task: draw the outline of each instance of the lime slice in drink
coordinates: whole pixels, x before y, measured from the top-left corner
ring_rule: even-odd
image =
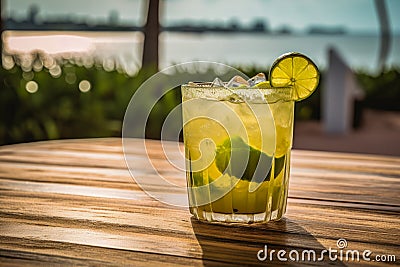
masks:
[[[216,159],[216,165],[219,171],[238,178],[242,180],[257,182],[259,183],[270,179],[270,169],[273,158],[245,143],[242,138],[238,136],[234,136],[234,137],[226,139],[222,144],[217,147],[215,161]]]
[[[305,55],[296,52],[292,52],[280,56],[271,66],[269,77],[270,82],[273,87],[294,86],[293,100],[298,101],[304,99],[310,96],[317,87],[320,76],[319,71],[314,62]]]

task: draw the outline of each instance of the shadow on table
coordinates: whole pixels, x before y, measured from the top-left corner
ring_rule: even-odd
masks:
[[[273,222],[266,224],[238,225],[232,225],[214,224],[198,221],[192,217],[191,221],[194,232],[199,244],[202,249],[202,258],[204,266],[231,266],[266,265],[271,263],[269,258],[262,260],[258,260],[258,254],[261,259],[265,257],[265,244],[269,255],[273,249],[273,265],[302,265],[308,263],[312,265],[324,265],[346,266],[342,261],[330,261],[327,254],[322,261],[307,261],[307,254],[305,254],[306,261],[301,261],[302,253],[303,250],[315,250],[317,260],[320,256],[322,250],[327,249],[320,243],[311,234],[298,224],[288,219],[284,218],[277,222]],[[283,256],[289,260],[285,262],[277,260],[277,252],[284,249],[287,253]],[[292,250],[296,250],[299,254],[299,261],[290,261],[289,254]],[[296,257],[295,252],[293,252],[293,257]]]

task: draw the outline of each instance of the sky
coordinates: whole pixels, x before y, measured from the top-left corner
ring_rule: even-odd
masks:
[[[255,20],[263,20],[272,30],[287,26],[299,32],[307,30],[311,25],[339,27],[345,27],[350,32],[378,32],[379,26],[375,8],[374,0],[250,0],[244,1],[232,0],[161,0],[162,11],[161,16],[161,22],[166,25],[182,21],[218,23],[226,23],[237,21],[244,25],[249,25]],[[3,0],[6,4],[6,15],[12,14],[18,17],[24,17],[30,5],[35,4],[40,8],[40,15],[44,17],[73,14],[78,17],[95,20],[107,20],[111,10],[118,11],[120,20],[139,25],[144,23],[144,12],[147,1],[143,0],[59,0]],[[395,33],[400,34],[400,0],[386,0],[391,28]]]

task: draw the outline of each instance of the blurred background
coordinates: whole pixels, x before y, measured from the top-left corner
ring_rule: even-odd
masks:
[[[240,1],[218,0],[84,0],[1,0],[2,65],[0,69],[0,145],[51,139],[120,136],[124,113],[131,97],[143,81],[158,70],[179,63],[195,60],[206,60],[225,63],[241,70],[250,77],[260,72],[268,73],[270,65],[281,54],[291,51],[304,53],[314,60],[322,72],[320,85],[310,98],[296,104],[294,148],[367,153],[400,156],[400,21],[400,0],[296,0],[258,0]],[[159,139],[161,124],[166,115],[180,100],[179,89],[161,99],[152,113],[146,131],[147,138]]]

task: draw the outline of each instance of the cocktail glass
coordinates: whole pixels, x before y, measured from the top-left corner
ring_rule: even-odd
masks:
[[[253,87],[240,87],[230,88],[223,86],[216,87],[209,83],[190,83],[181,86],[183,117],[183,133],[185,149],[186,167],[186,173],[190,211],[196,219],[214,222],[240,222],[244,223],[263,222],[281,219],[286,210],[290,167],[290,153],[292,145],[294,108],[293,87],[271,87],[265,84],[261,88]]]

